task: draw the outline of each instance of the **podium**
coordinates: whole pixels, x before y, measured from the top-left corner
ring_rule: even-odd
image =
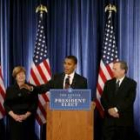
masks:
[[[95,103],[91,102],[91,106],[90,110],[51,110],[50,107],[49,102],[47,105],[47,120],[46,139],[49,140],[94,140],[94,113]]]

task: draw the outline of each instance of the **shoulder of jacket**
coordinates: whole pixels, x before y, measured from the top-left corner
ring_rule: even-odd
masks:
[[[53,75],[52,78],[53,79],[64,77],[66,75],[63,73],[57,73]]]
[[[76,73],[75,72],[75,76],[80,79],[86,80],[88,79],[84,77]]]
[[[133,84],[137,84],[137,82],[135,80],[128,77],[126,77],[126,80],[129,82]]]
[[[113,79],[110,79],[105,82],[106,84],[111,83],[115,81],[115,78],[111,78]]]

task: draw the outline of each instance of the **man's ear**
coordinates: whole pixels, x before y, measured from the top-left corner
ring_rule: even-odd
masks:
[[[126,74],[125,69],[123,69],[123,74]]]

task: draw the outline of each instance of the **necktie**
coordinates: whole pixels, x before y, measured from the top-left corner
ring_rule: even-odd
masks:
[[[116,83],[115,94],[116,94],[119,88],[120,81],[119,79]]]
[[[70,76],[68,76],[65,80],[65,89],[68,89],[70,86]]]

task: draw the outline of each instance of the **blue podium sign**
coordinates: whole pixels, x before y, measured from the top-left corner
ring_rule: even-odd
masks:
[[[87,89],[59,89],[55,90],[57,89],[53,89],[51,90],[50,91],[50,109],[55,110],[90,110],[91,102],[91,90]]]

